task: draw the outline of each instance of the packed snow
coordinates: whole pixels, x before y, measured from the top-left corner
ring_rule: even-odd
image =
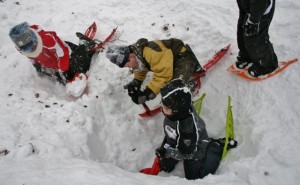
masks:
[[[183,0],[161,1],[150,0],[146,1],[132,0],[128,1],[116,0],[103,1],[61,0],[42,1],[38,0],[24,0],[18,1],[0,0],[0,56],[1,60],[0,75],[0,185],[103,185],[120,184],[124,185],[177,184],[252,185],[298,185],[300,178],[300,115],[300,66],[299,62],[292,65],[275,77],[259,82],[249,82],[225,70],[235,61],[238,51],[236,39],[236,28],[238,16],[238,8],[235,0]],[[181,162],[171,174],[162,172],[157,176],[146,175],[138,172],[142,168],[150,167],[155,157],[154,151],[163,140],[163,114],[148,118],[142,118],[137,115],[145,111],[142,106],[133,103],[123,88],[132,78],[127,69],[122,69],[111,63],[105,56],[106,49],[95,56],[89,74],[87,88],[81,97],[74,98],[67,94],[65,87],[50,79],[39,77],[29,60],[17,51],[8,35],[10,28],[24,21],[40,25],[43,29],[56,31],[63,40],[79,43],[75,32],[84,32],[87,27],[95,21],[98,26],[97,39],[103,40],[109,35],[113,28],[117,28],[118,32],[114,40],[106,45],[129,45],[143,37],[151,40],[173,38],[179,38],[190,45],[202,65],[219,49],[231,44],[230,53],[226,56],[207,73],[202,87],[195,99],[206,93],[201,114],[206,124],[209,136],[217,138],[224,137],[227,106],[227,97],[231,95],[236,138],[239,143],[237,148],[230,151],[221,164],[216,174],[188,182],[184,177],[183,167]],[[270,38],[280,62],[300,57],[300,2],[295,0],[278,0],[276,6],[275,14],[270,27]],[[159,107],[160,95],[148,104],[151,109]]]

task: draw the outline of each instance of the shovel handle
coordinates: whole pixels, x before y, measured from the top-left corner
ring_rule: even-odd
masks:
[[[147,107],[146,103],[141,104],[143,105],[144,109],[145,109],[147,114],[150,115],[150,110],[148,106]]]

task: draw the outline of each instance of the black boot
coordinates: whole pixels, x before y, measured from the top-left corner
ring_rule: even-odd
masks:
[[[98,44],[93,40],[91,39],[79,32],[76,32],[76,36],[81,40],[79,41],[83,41],[82,42],[86,47],[86,51],[88,51],[96,46]]]
[[[222,146],[222,149],[225,145],[226,138],[222,138],[216,139],[210,138],[210,142],[214,142]],[[234,148],[236,148],[238,144],[238,143],[237,141],[233,139],[229,139],[229,141],[227,147],[228,150]]]
[[[239,56],[237,56],[237,62],[235,63],[236,67],[236,68],[240,69],[244,69],[250,65],[251,63],[252,65],[252,61],[250,60],[244,59],[243,57]]]
[[[248,71],[249,74],[253,77],[257,78],[264,75],[271,73],[276,70],[276,68],[279,66],[276,66],[272,68],[267,69],[259,65],[254,65],[250,67]]]

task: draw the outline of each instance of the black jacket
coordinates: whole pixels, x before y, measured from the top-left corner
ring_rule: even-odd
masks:
[[[240,9],[247,13],[250,13],[252,18],[252,21],[257,22],[259,22],[261,18],[264,14],[268,8],[271,4],[271,1],[273,6],[275,4],[275,0],[237,0],[238,5]]]
[[[162,147],[166,148],[166,153],[168,157],[178,160],[192,159],[196,159],[201,160],[205,155],[208,142],[208,137],[204,122],[195,112],[193,107],[193,111],[190,112],[188,117],[182,120],[174,121],[171,120],[166,117],[164,121],[164,128],[165,138]]]

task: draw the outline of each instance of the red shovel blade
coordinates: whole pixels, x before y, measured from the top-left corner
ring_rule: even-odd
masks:
[[[145,168],[139,171],[141,173],[143,173],[149,175],[158,175],[159,171],[160,173],[160,170],[159,161],[158,163],[159,159],[160,158],[156,157],[151,168]]]
[[[151,117],[161,112],[161,107],[157,107],[156,109],[152,110],[150,110],[148,106],[144,103],[145,104],[142,104],[144,108],[146,111],[143,113],[139,114],[139,116],[144,117]]]
[[[145,168],[141,170],[138,172],[150,175],[154,174],[153,173],[153,172],[152,168]]]

